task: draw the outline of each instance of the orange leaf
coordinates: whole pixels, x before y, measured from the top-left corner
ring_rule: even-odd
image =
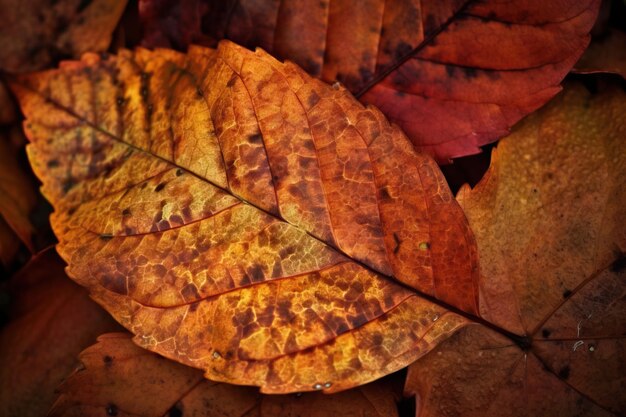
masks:
[[[328,82],[341,81],[365,103],[376,104],[391,121],[401,126],[418,150],[431,154],[444,164],[451,158],[480,152],[478,147],[506,135],[510,126],[545,103],[560,90],[559,84],[583,52],[589,41],[588,34],[598,14],[600,0],[525,0],[510,2],[495,0],[394,0],[271,1],[263,0],[220,1],[200,0],[173,2],[161,0],[140,0],[140,11],[146,30],[144,43],[151,46],[175,46],[182,49],[191,42],[209,43],[211,37],[219,39],[225,37],[249,47],[259,46],[281,58],[292,60],[314,75]]]
[[[37,417],[44,415],[54,401],[54,390],[75,365],[75,359],[79,352],[94,341],[101,332],[116,331],[121,328],[104,311],[89,298],[85,290],[72,282],[63,272],[64,264],[52,249],[36,256],[22,270],[12,277],[7,292],[11,299],[9,322],[0,331],[0,357],[2,361],[0,368],[0,414],[8,416]]]
[[[268,396],[261,395],[254,389],[210,382],[204,379],[200,371],[164,359],[132,344],[130,335],[119,333],[100,335],[97,343],[80,354],[82,366],[69,377],[60,388],[60,396],[50,412],[50,417],[73,416],[99,416],[106,415],[155,417],[181,415],[193,415],[231,417],[255,416],[260,417],[289,416],[312,417],[338,416],[347,417],[388,417],[397,416],[394,399],[397,395],[393,381],[386,379],[332,396],[326,396],[320,393],[305,393],[300,395]]]
[[[447,415],[480,416],[501,415],[504,408],[511,416],[542,415],[625,415],[626,403],[623,395],[626,371],[625,342],[626,291],[624,267],[626,204],[624,134],[626,130],[626,94],[614,85],[593,96],[579,85],[570,85],[551,105],[524,121],[514,133],[500,143],[488,174],[474,190],[462,189],[458,198],[466,213],[478,241],[482,266],[481,315],[496,325],[520,334],[517,344],[484,327],[470,326],[441,345],[434,351],[411,366],[407,382],[407,391],[420,396],[421,417]]]
[[[194,47],[185,55],[165,50],[127,52],[104,59],[90,53],[80,62],[65,62],[61,69],[19,78],[13,85],[24,111],[32,166],[44,183],[43,191],[56,209],[51,221],[59,242],[59,251],[69,264],[69,274],[136,336],[136,343],[186,364],[204,369],[208,379],[261,386],[264,392],[337,391],[370,381],[408,365],[467,321],[447,309],[446,303],[471,313],[477,313],[477,256],[473,236],[433,159],[416,153],[404,135],[373,108],[363,108],[346,90],[314,80],[293,64],[281,64],[261,51],[253,53],[226,41],[217,51]]]
[[[50,2],[46,0],[26,0],[18,4],[10,0],[0,0],[0,69],[11,72],[23,72],[41,69],[61,58],[70,56],[77,57],[88,51],[103,51],[108,48],[112,33],[125,8],[127,0],[87,0],[83,1],[65,0]]]

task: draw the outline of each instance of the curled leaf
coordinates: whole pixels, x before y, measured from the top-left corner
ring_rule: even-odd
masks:
[[[370,381],[408,365],[467,321],[449,310],[449,304],[469,313],[477,313],[477,258],[474,239],[434,160],[415,152],[406,137],[374,108],[364,108],[344,89],[311,78],[294,64],[282,64],[261,51],[253,53],[226,41],[218,50],[192,48],[186,56],[169,50],[124,52],[114,57],[85,56],[81,62],[65,62],[60,69],[18,78],[13,85],[25,113],[31,163],[56,211],[51,221],[59,242],[59,251],[69,264],[69,274],[136,336],[136,343],[186,364],[204,369],[209,379],[261,386],[264,392],[337,391]]]

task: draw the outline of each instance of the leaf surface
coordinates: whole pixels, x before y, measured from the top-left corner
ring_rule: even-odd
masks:
[[[376,105],[392,121],[400,125],[419,151],[431,154],[440,162],[447,163],[450,158],[479,153],[479,147],[506,135],[510,126],[545,103],[560,90],[559,83],[583,52],[589,41],[588,34],[596,18],[600,0],[562,0],[556,1],[526,0],[513,2],[464,0],[400,1],[370,0],[364,1],[346,0],[289,2],[256,0],[226,1],[195,0],[184,2],[140,0],[140,10],[145,28],[145,44],[151,46],[173,46],[184,49],[191,42],[211,43],[211,39],[227,38],[251,48],[259,46],[281,58],[294,61],[312,74],[328,82],[341,81],[364,102]]]
[[[136,343],[183,363],[204,369],[209,379],[261,386],[266,393],[314,390],[337,391],[370,381],[407,365],[467,321],[431,300],[436,299],[475,315],[477,311],[477,258],[474,239],[434,160],[415,152],[406,137],[374,108],[363,108],[346,90],[314,80],[293,64],[281,64],[261,51],[253,53],[226,41],[217,51],[193,47],[186,56],[168,50],[125,52],[105,60],[89,54],[80,62],[65,62],[61,69],[19,78],[13,85],[25,114],[30,160],[55,211],[51,221],[59,242],[58,249],[69,264],[69,274],[136,336]]]
[[[55,417],[112,415],[154,417],[179,415],[217,417],[268,417],[279,416],[322,417],[335,415],[350,417],[396,417],[397,413],[394,398],[398,397],[397,384],[388,378],[351,390],[330,396],[319,393],[305,393],[298,395],[266,396],[251,388],[211,382],[203,378],[202,372],[164,359],[133,344],[129,334],[113,333],[100,336],[97,343],[80,354],[82,366],[70,376],[59,389],[60,395],[49,415]]]
[[[575,71],[581,73],[587,73],[608,72],[618,74],[626,79],[626,33],[616,29],[611,29],[601,38],[592,42],[575,67]]]
[[[37,200],[35,182],[30,177],[19,164],[19,152],[11,142],[9,135],[2,132],[0,135],[0,215],[24,244],[33,252],[32,236],[35,230],[28,217],[35,205]]]
[[[462,188],[458,198],[475,232],[481,256],[481,315],[492,323],[521,335],[515,343],[485,327],[472,326],[441,344],[438,349],[410,366],[406,390],[419,395],[421,408],[420,416],[480,416],[501,415],[504,408],[514,416],[539,415],[587,415],[592,416],[625,415],[626,405],[622,394],[626,381],[626,347],[625,343],[626,285],[624,266],[626,203],[624,180],[626,172],[624,145],[626,93],[614,84],[594,95],[575,83],[546,108],[524,121],[514,133],[499,144],[489,171],[475,189]]]
[[[54,402],[54,390],[75,366],[77,354],[94,342],[97,336],[103,332],[118,331],[122,328],[103,310],[89,298],[85,290],[71,281],[64,272],[64,263],[52,249],[37,255],[3,287],[3,297],[11,300],[8,321],[0,333],[0,416],[40,417],[46,413]]]
[[[108,48],[113,30],[124,10],[127,0],[95,0],[91,1],[65,0],[51,2],[43,0],[26,0],[17,4],[11,0],[0,0],[0,63],[0,68],[5,71],[14,72],[23,72],[41,69],[61,58],[76,57],[87,51],[103,51]]]

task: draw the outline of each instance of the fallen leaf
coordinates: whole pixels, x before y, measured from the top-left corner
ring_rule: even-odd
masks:
[[[0,131],[0,215],[8,225],[27,247],[34,253],[32,238],[34,230],[32,225],[28,217],[37,202],[36,187],[33,180],[19,163],[19,150],[14,147],[6,133]]]
[[[71,281],[63,271],[64,263],[52,249],[36,256],[19,272],[11,278],[6,292],[10,298],[9,321],[0,332],[0,416],[40,417],[48,411],[55,399],[54,390],[75,366],[78,353],[93,342],[100,333],[121,329],[119,325],[103,310],[89,298],[85,290]]]
[[[624,270],[626,203],[626,156],[624,145],[626,94],[615,84],[594,95],[575,83],[547,107],[525,120],[513,134],[498,145],[491,168],[475,189],[463,188],[458,197],[475,232],[481,256],[481,315],[495,325],[521,335],[513,340],[482,326],[469,326],[410,367],[405,391],[418,395],[419,416],[500,416],[505,409],[510,416],[545,415],[579,415],[592,416],[625,415],[626,399],[622,394],[626,386],[625,302],[626,284]]]
[[[397,384],[388,378],[351,390],[330,396],[319,393],[305,393],[297,395],[262,396],[256,389],[212,382],[203,378],[202,372],[162,358],[133,344],[130,335],[122,333],[100,335],[98,343],[79,354],[82,366],[71,375],[59,389],[60,394],[49,415],[53,417],[117,415],[118,417],[127,416],[159,417],[163,416],[268,417],[280,416],[319,417],[331,416],[354,417],[387,417],[398,416],[394,400],[398,395]]]
[[[615,29],[612,29],[603,37],[592,42],[575,67],[575,72],[584,73],[589,73],[608,72],[618,74],[626,79],[626,33]]]
[[[80,62],[65,62],[60,69],[17,78],[13,85],[25,114],[31,164],[55,210],[51,219],[62,257],[69,263],[69,274],[131,332],[139,345],[188,365],[204,369],[208,378],[218,381],[261,386],[264,392],[281,393],[313,390],[338,391],[371,381],[406,366],[468,321],[449,310],[448,304],[472,314],[477,312],[477,262],[474,238],[435,161],[414,151],[406,137],[374,108],[363,108],[345,89],[313,79],[293,64],[282,64],[260,50],[255,53],[225,41],[217,51],[194,46],[186,56],[169,50],[125,52],[105,59],[90,53]]]
[[[0,0],[0,64],[0,69],[11,72],[23,72],[41,69],[61,58],[76,57],[87,51],[103,51],[107,49],[111,40],[111,35],[125,8],[127,0],[62,0],[51,3],[46,0],[24,0],[17,5],[11,0]]]
[[[302,1],[298,2],[254,0],[228,1],[194,0],[175,2],[164,0],[140,0],[140,9],[145,31],[144,45],[153,46],[173,46],[184,49],[191,42],[211,43],[211,39],[227,38],[251,48],[259,46],[282,59],[290,59],[314,75],[328,82],[340,81],[365,103],[375,104],[392,121],[400,126],[420,151],[431,154],[442,164],[451,158],[480,153],[479,147],[502,137],[514,123],[543,105],[560,90],[559,84],[583,52],[589,41],[588,34],[597,16],[600,0],[563,0],[556,2],[529,0],[512,2],[464,0],[401,1],[367,0]]]
[[[12,265],[14,264],[21,245],[20,239],[15,234],[15,233],[2,217],[0,217],[0,260],[2,268],[1,267],[0,272],[3,276],[6,270],[11,269]]]

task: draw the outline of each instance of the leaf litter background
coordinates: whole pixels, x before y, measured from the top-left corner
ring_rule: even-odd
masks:
[[[491,323],[520,336],[512,340],[482,326],[469,325],[410,367],[405,394],[416,394],[418,415],[500,414],[518,402],[511,413],[531,415],[565,412],[593,415],[624,414],[625,405],[618,394],[624,386],[623,303],[624,198],[623,191],[623,82],[616,77],[577,76],[557,100],[516,127],[513,135],[501,141],[486,177],[473,191],[463,187],[458,197],[476,237],[481,259],[481,315]],[[5,292],[11,307],[6,309],[10,324],[3,329],[3,379],[3,415],[41,415],[51,406],[56,386],[71,370],[79,351],[93,343],[96,335],[120,328],[79,289],[62,277],[61,261],[49,250],[37,256],[18,274],[11,273],[28,259],[28,247],[36,253],[53,241],[46,226],[47,210],[21,152],[25,139],[16,123],[17,112],[5,90],[1,91],[6,155],[15,155],[2,165],[3,193],[2,257],[8,279]],[[201,378],[202,373],[161,359],[128,343],[128,336],[111,334],[82,354],[83,369],[66,380],[52,412],[56,414],[97,415],[187,415],[211,409],[218,415],[396,415],[404,373],[396,373],[383,380],[332,396],[315,393],[284,396],[260,396],[255,389],[212,383]],[[576,72],[608,71],[620,74],[619,46],[614,53],[604,52],[619,28],[624,5],[616,1],[610,14],[605,4],[595,30],[597,36],[586,56],[576,66]],[[39,69],[85,49],[55,42],[84,15],[90,13],[88,6],[74,16],[65,10],[79,10],[82,4],[61,6],[42,21],[54,29],[36,53],[31,50],[23,62]],[[488,162],[488,153],[459,160],[443,169],[453,190],[466,181],[476,184]],[[136,5],[130,4],[115,31],[110,51],[139,44],[142,35],[136,32]],[[93,29],[98,40],[112,32],[117,16]],[[160,395],[161,402],[152,394],[127,397],[140,386]],[[41,269],[61,281],[41,283]],[[400,406],[401,415],[413,415],[406,399]],[[56,304],[63,297],[79,297],[78,301]],[[119,365],[115,357],[138,357]],[[50,302],[37,300],[36,291],[41,291]],[[156,359],[165,366],[143,365]],[[243,408],[218,410],[236,403]],[[183,48],[196,37],[174,46]],[[196,25],[177,26],[197,30]],[[130,374],[138,374],[137,378],[123,379]],[[94,7],[109,7],[94,1]]]

